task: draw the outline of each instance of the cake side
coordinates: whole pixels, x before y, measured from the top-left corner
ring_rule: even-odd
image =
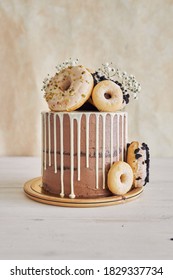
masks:
[[[43,129],[42,133],[43,137],[42,166],[42,172],[43,188],[49,192],[62,197],[79,198],[92,198],[112,195],[107,186],[107,173],[114,161],[124,161],[125,159],[128,138],[127,131],[127,113],[125,112],[106,113],[102,112],[42,112],[42,125]]]

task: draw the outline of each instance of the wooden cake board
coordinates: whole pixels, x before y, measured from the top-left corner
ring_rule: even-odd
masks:
[[[28,181],[24,184],[24,191],[27,196],[33,200],[42,203],[56,206],[71,207],[91,207],[106,206],[118,204],[130,201],[136,198],[143,192],[143,188],[135,188],[130,191],[126,194],[122,196],[116,196],[114,195],[107,197],[88,199],[83,199],[77,198],[73,199],[69,198],[62,198],[57,195],[46,192],[42,187],[42,179],[41,177],[37,177]]]

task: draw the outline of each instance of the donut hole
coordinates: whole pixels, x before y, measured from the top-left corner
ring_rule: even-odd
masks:
[[[125,183],[127,179],[127,178],[126,174],[122,174],[120,177],[120,179],[121,183]]]
[[[106,99],[110,99],[112,97],[111,93],[107,92],[106,93],[105,91],[104,96]]]
[[[60,87],[62,91],[66,91],[70,88],[71,84],[71,81],[69,77],[65,77],[67,78],[63,80],[60,86]]]

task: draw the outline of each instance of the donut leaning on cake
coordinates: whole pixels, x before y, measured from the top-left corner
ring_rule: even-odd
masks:
[[[116,161],[111,167],[108,173],[108,178],[107,182],[109,190],[114,194],[117,195],[123,195],[125,194],[131,189],[133,180],[133,173],[132,169],[128,163],[121,161]]]
[[[93,88],[93,78],[89,71],[82,65],[76,66],[69,66],[58,73],[52,78],[50,80],[45,89],[45,98],[51,111],[73,111],[77,109],[83,105],[87,100],[90,96]]]
[[[127,162],[131,167],[133,171],[134,176],[133,181],[133,186],[136,187],[141,187],[145,186],[148,181],[149,183],[149,160],[150,162],[149,155],[149,150],[148,145],[144,143],[140,143],[136,141],[134,141],[128,146],[127,153]]]

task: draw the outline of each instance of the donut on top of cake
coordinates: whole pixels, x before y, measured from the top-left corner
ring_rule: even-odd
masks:
[[[80,66],[70,66],[62,70],[58,73],[52,78],[50,80],[46,87],[45,92],[45,98],[51,111],[73,111],[77,109],[83,105],[89,98],[94,85],[93,78],[90,72],[83,66],[79,65]]]

